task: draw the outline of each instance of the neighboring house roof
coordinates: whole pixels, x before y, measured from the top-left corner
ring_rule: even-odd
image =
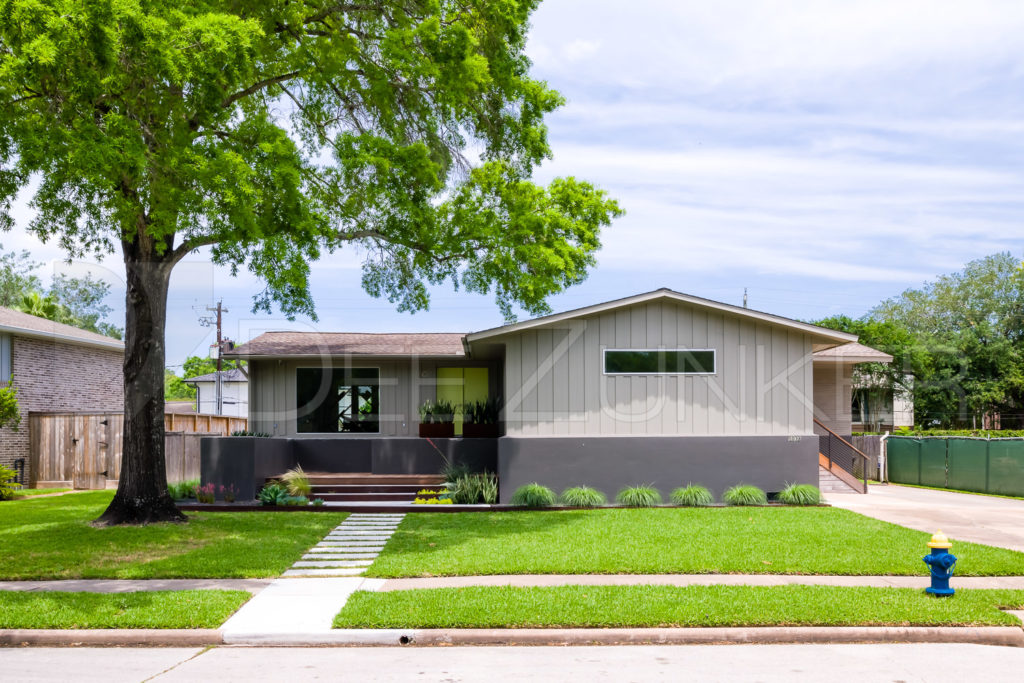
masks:
[[[229,357],[308,357],[352,355],[375,356],[420,356],[465,357],[462,341],[464,334],[456,333],[340,333],[294,332],[266,332],[248,342],[236,347],[225,355]]]
[[[222,382],[231,382],[242,383],[248,381],[247,375],[243,369],[237,368],[230,369],[221,371]],[[184,379],[184,383],[191,384],[202,382],[216,382],[218,372],[211,373]]]
[[[473,333],[466,335],[466,340],[468,344],[481,340],[557,323],[563,321],[606,312],[621,308],[659,300],[666,300],[693,305],[697,307],[725,312],[804,332],[816,338],[813,346],[817,350],[856,341],[858,336],[825,328],[775,315],[681,293],[665,288],[658,290],[598,304]]]
[[[0,333],[7,333],[18,336],[49,340],[110,350],[124,352],[123,341],[68,325],[18,311],[10,308],[0,307]]]
[[[813,361],[818,362],[849,363],[864,363],[868,362],[883,363],[889,363],[893,362],[893,356],[859,343],[854,342],[815,352],[813,356]]]

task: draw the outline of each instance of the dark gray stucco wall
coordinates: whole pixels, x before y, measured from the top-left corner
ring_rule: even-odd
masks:
[[[473,471],[497,472],[497,439],[454,439],[389,438],[312,438],[206,437],[201,440],[201,484],[213,483],[219,492],[221,486],[235,486],[240,500],[252,500],[267,479],[281,474],[299,464],[309,472],[345,473],[368,472],[375,474],[439,474],[446,458],[451,462],[465,464]]]
[[[588,485],[605,492],[610,500],[624,486],[650,484],[659,489],[666,501],[671,490],[691,482],[705,485],[719,499],[725,489],[738,483],[754,484],[766,491],[779,491],[788,483],[818,484],[818,440],[816,436],[726,436],[704,437],[639,436],[635,437],[588,437],[529,438],[503,437],[498,440],[498,466],[500,502],[507,503],[518,487],[535,481],[559,492],[570,486]]]

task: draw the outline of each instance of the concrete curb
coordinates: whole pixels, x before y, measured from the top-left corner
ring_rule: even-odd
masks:
[[[223,644],[223,632],[215,629],[92,629],[72,630],[28,629],[0,629],[0,647],[38,646],[59,647],[199,647]]]
[[[236,646],[285,647],[504,646],[586,646],[619,645],[768,644],[905,643],[960,643],[1015,647],[1024,647],[1024,627],[773,627],[542,629],[341,629],[326,632],[243,634],[227,634],[219,630],[174,630],[168,629],[112,630],[0,630],[0,647],[38,646],[61,647],[197,647],[223,645]]]
[[[438,646],[572,646],[672,644],[756,644],[901,643],[961,643],[1024,647],[1024,628],[1011,627],[735,627],[713,628],[622,628],[600,629],[389,629],[340,629],[327,633],[261,635],[225,637],[225,644],[251,646]]]

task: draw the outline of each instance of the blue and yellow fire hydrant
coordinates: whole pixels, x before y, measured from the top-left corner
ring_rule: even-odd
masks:
[[[938,596],[952,596],[955,591],[950,587],[949,582],[954,572],[957,558],[948,551],[952,546],[951,542],[939,529],[927,544],[932,551],[922,559],[929,566],[931,577],[931,586],[925,589],[927,593]]]

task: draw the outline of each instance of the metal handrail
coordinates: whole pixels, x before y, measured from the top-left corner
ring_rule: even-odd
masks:
[[[855,446],[825,425],[815,417],[813,421],[815,426],[826,433],[818,432],[819,440],[819,452],[828,459],[830,471],[834,464],[855,479],[862,479],[865,494],[867,492],[870,458]],[[858,477],[856,470],[856,458],[861,460],[861,476]]]

